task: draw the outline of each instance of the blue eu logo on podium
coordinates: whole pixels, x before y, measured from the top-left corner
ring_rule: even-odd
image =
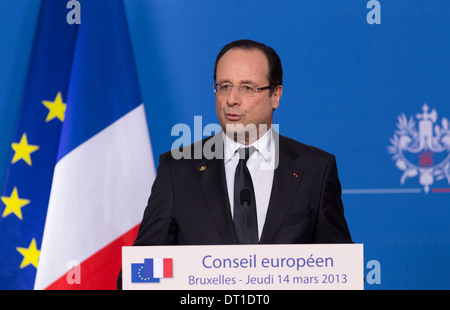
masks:
[[[161,278],[173,278],[173,262],[172,258],[147,258],[149,259],[144,259],[144,263],[135,263],[131,264],[131,283],[159,283]]]

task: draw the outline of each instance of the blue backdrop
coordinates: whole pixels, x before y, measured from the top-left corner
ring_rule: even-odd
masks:
[[[450,118],[450,2],[446,0],[379,1],[353,0],[276,1],[258,0],[237,1],[185,0],[124,0],[143,100],[146,108],[153,150],[156,160],[160,153],[169,150],[177,137],[171,135],[172,127],[181,122],[194,128],[194,116],[202,116],[203,127],[210,123],[217,123],[212,89],[214,60],[221,47],[232,40],[248,38],[263,42],[275,48],[282,60],[284,72],[284,93],[274,120],[279,125],[280,133],[331,152],[336,155],[342,187],[346,216],[354,241],[365,245],[366,274],[373,284],[366,282],[365,289],[450,289],[450,163],[450,134],[448,122]],[[0,144],[0,185],[2,185],[9,158],[16,117],[21,99],[39,5],[37,0],[0,0],[3,9],[0,13]],[[107,30],[115,20],[101,20]],[[373,265],[379,271],[373,279]]]

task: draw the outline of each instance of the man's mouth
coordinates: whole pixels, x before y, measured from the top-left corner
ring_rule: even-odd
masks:
[[[231,113],[226,113],[226,116],[229,121],[237,121],[241,119],[242,117],[242,115]]]

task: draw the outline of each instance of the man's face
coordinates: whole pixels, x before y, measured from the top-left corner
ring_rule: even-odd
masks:
[[[260,124],[266,125],[269,129],[273,121],[273,110],[278,107],[280,98],[282,93],[282,87],[278,85],[270,97],[270,89],[263,90],[258,92],[253,96],[246,96],[240,93],[236,87],[231,88],[230,92],[226,94],[216,94],[216,112],[220,123],[223,130],[229,134],[230,126],[235,129],[237,124],[249,129],[248,125],[254,124],[257,130]],[[219,61],[217,66],[216,75],[216,83],[230,83],[234,85],[252,84],[258,87],[264,87],[269,85],[268,74],[269,69],[267,59],[263,52],[257,49],[249,50],[234,48],[225,53]],[[254,141],[246,141],[248,145]]]

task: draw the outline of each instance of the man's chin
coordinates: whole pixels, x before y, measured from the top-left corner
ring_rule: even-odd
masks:
[[[228,137],[229,137],[235,141],[244,144],[250,144],[258,139],[258,132],[256,124],[247,124],[245,125],[241,123],[228,123],[223,129]]]

